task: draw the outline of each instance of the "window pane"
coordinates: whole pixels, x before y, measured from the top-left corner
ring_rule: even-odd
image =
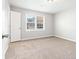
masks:
[[[43,29],[43,24],[37,24],[37,28],[41,29],[42,27]]]
[[[35,29],[35,24],[33,23],[27,23],[27,29]]]
[[[34,22],[35,22],[35,17],[34,16],[31,16],[27,17],[27,23],[31,22],[29,23]]]
[[[37,16],[37,29],[43,29],[43,16]]]

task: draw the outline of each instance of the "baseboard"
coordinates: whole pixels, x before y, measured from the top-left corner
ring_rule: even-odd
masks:
[[[50,36],[41,36],[37,37],[27,38],[21,39],[24,40],[28,40],[37,39],[41,39],[45,38],[54,37],[53,35],[48,35]]]
[[[77,41],[69,38],[68,38],[61,36],[59,36],[55,35],[55,37],[61,38],[67,40],[74,42],[75,42]]]
[[[55,37],[63,39],[74,42],[76,42],[76,40],[73,40],[65,37],[54,35],[50,35],[48,36],[44,36],[36,37],[28,38],[20,39],[22,40],[12,42],[12,43],[21,41],[30,40],[41,39],[45,38],[49,38],[50,36],[50,38]]]
[[[10,43],[12,43],[24,41],[29,40],[41,39],[45,38],[49,38],[50,37],[51,38],[55,36],[52,35],[48,35],[50,36],[44,36],[34,37],[28,38],[24,38],[18,41],[14,41]]]

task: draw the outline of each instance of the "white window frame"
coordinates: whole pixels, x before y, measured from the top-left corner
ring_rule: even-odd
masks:
[[[45,30],[45,16],[41,16],[43,17],[43,28],[42,29],[38,29],[37,26],[37,18],[38,14],[37,16],[31,15],[34,16],[35,18],[35,29],[27,29],[27,20],[28,16],[31,16],[29,15],[27,16],[26,14],[25,18],[26,16],[26,31],[30,31],[28,32],[33,31],[41,31]]]

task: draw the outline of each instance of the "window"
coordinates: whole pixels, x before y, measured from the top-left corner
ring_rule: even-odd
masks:
[[[37,29],[43,29],[43,17],[41,16],[37,16]]]
[[[40,30],[44,30],[45,28],[45,17],[43,16],[26,16],[26,30],[29,31]]]
[[[31,30],[30,29],[32,30],[35,29],[35,17],[31,16],[28,16],[27,19],[27,29]]]

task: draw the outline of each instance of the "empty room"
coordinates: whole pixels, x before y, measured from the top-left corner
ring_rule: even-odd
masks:
[[[3,19],[3,23],[2,44],[2,55],[3,59],[76,59],[76,0],[3,0],[3,14],[5,17]]]

